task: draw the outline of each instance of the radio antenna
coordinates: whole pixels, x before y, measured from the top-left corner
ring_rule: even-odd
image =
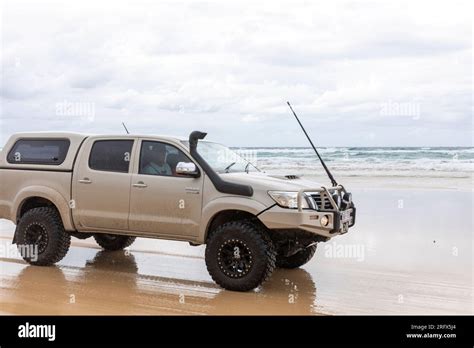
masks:
[[[307,138],[312,147],[320,161],[328,176],[333,186],[337,186],[338,185],[336,181],[328,168],[320,155],[317,150],[311,139],[299,119],[292,107],[290,103],[287,100],[287,103],[297,121]]]
[[[130,134],[124,122],[122,122],[122,126],[123,126],[127,134]]]

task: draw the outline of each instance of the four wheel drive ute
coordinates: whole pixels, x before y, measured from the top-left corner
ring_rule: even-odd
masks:
[[[246,291],[256,288],[270,276],[275,267],[294,268],[302,266],[313,257],[318,243],[347,232],[355,221],[355,210],[350,193],[340,185],[325,187],[297,176],[266,174],[225,146],[204,140],[206,133],[194,132],[186,139],[165,136],[113,135],[93,135],[48,132],[50,133],[25,133],[12,135],[0,155],[0,217],[15,222],[16,230],[13,239],[25,260],[33,265],[48,266],[60,261],[66,254],[70,245],[71,236],[83,239],[93,237],[104,250],[117,250],[130,246],[136,237],[155,238],[189,242],[192,246],[206,244],[205,259],[208,270],[214,281],[224,288],[237,291]]]

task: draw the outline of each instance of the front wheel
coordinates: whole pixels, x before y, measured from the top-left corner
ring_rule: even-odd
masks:
[[[293,255],[289,256],[277,255],[277,267],[281,268],[292,269],[297,268],[305,264],[311,260],[315,253],[318,244],[314,244],[304,249]]]
[[[270,277],[275,267],[275,260],[276,254],[272,242],[266,235],[263,229],[249,222],[243,221],[225,223],[212,232],[207,242],[205,257],[207,268],[214,281],[222,287],[229,290],[238,291],[249,291],[259,286]]]
[[[94,237],[95,241],[105,250],[112,251],[121,250],[131,245],[135,241],[135,237],[129,236],[118,235],[108,234],[95,234]]]

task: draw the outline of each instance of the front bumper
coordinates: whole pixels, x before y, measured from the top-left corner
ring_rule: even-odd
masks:
[[[326,237],[330,238],[348,232],[349,228],[355,224],[356,216],[356,208],[352,203],[347,209],[341,209],[332,198],[330,192],[325,187],[312,190],[307,189],[299,191],[298,209],[290,209],[281,207],[276,205],[262,213],[258,217],[267,228],[272,229],[300,229]],[[330,201],[333,206],[332,210],[302,209],[301,202],[305,192],[320,192],[323,196],[326,192]],[[326,227],[321,224],[321,218],[326,215],[330,221]],[[339,186],[331,189],[338,190],[339,188],[345,192],[343,186]]]

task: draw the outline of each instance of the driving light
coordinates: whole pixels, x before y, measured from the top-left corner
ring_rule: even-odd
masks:
[[[296,209],[298,208],[298,192],[291,192],[273,191],[269,191],[268,193],[273,200],[280,206],[285,208]],[[302,202],[302,208],[305,209],[309,208],[309,206],[305,196],[304,194],[301,204]]]
[[[326,215],[325,215],[321,218],[320,222],[322,226],[326,227],[329,223],[329,217]]]
[[[342,202],[342,208],[345,209],[351,206],[352,204],[352,194],[348,192],[347,192],[343,195]]]

